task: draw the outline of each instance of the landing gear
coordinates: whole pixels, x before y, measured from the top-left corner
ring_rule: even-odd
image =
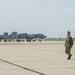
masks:
[[[31,39],[27,39],[27,42],[31,42]]]

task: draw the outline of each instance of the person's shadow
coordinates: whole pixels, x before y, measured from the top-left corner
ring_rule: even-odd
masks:
[[[74,60],[75,61],[74,57],[73,59],[70,60]]]

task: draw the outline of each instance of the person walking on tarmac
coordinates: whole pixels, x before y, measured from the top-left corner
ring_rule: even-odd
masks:
[[[65,42],[65,51],[68,56],[67,60],[68,58],[68,60],[71,59],[72,55],[71,53],[71,49],[73,45],[74,44],[73,39],[71,36],[70,30],[69,32],[68,30],[67,35]]]

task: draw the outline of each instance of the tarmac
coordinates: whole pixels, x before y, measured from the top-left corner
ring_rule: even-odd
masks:
[[[67,55],[65,54],[64,41],[51,41],[49,42],[45,41],[47,42],[33,42],[25,43],[27,42],[21,43],[23,42],[19,43],[13,42],[7,43],[9,42],[5,43],[0,43],[0,75],[75,75],[75,45],[73,46],[72,51],[72,55],[73,55],[71,59],[72,60],[67,60]]]

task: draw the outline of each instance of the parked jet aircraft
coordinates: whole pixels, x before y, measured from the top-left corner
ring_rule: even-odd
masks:
[[[21,39],[26,39],[27,42],[31,42],[32,39],[40,39],[39,40],[41,43],[41,39],[47,38],[45,35],[41,34],[29,34],[25,33],[17,34],[17,32],[12,32],[12,34],[8,35],[7,31],[6,33],[3,34],[5,35],[0,35],[0,39],[4,39],[5,43],[7,40],[11,40],[10,41],[14,39],[15,40],[19,42],[20,42]],[[36,40],[32,40],[34,41]]]

